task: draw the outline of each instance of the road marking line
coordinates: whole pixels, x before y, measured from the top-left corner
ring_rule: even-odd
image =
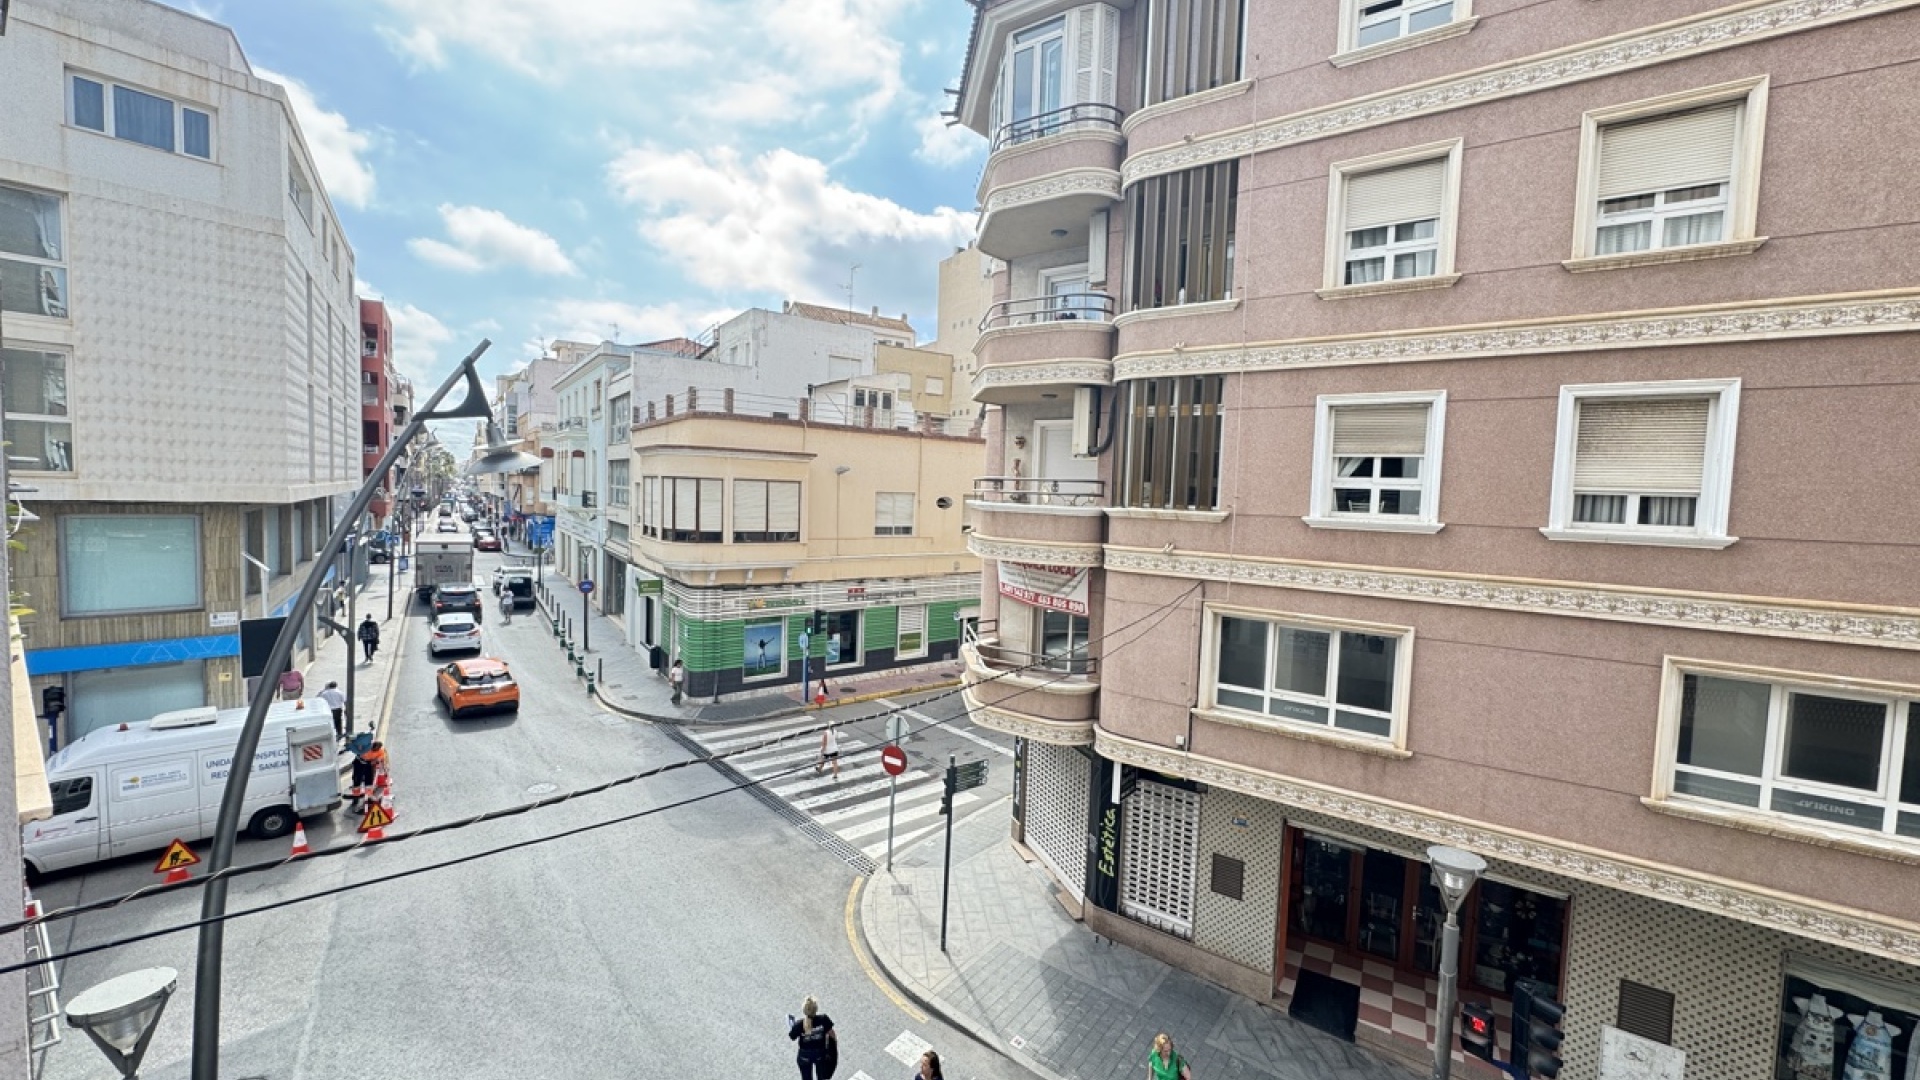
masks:
[[[1011,749],[975,733],[954,725],[952,721],[940,722],[915,709],[899,705],[895,702],[887,699],[881,699],[878,703],[897,710],[902,714],[927,725],[938,725],[944,730],[982,745],[1010,758],[1015,755]]]
[[[896,825],[914,821],[938,814],[940,800],[936,798],[924,801],[910,809],[899,809],[894,816]],[[884,833],[886,818],[883,813],[876,821],[864,822],[836,831],[842,838],[852,841],[872,833]],[[955,806],[962,809],[978,801],[969,793],[963,793],[955,797]]]
[[[740,736],[735,734],[735,729],[731,728],[709,735],[694,735],[695,739],[708,748],[718,751],[778,739],[784,734],[795,734],[803,732],[817,724],[804,720],[799,723],[784,722],[785,731],[773,730]],[[818,743],[818,732],[814,732],[813,742]]]
[[[926,1015],[914,1007],[880,974],[861,942],[855,923],[856,913],[859,895],[867,879],[863,877],[856,877],[853,882],[845,905],[845,930],[852,950],[857,961],[873,983],[906,1014],[918,1023],[925,1024],[928,1019]]]
[[[823,774],[817,772],[813,775],[801,774],[805,779],[769,787],[783,798],[793,795],[816,791],[822,792],[852,780],[872,778],[885,775],[877,762],[867,766],[841,768],[840,776],[833,776],[830,772]]]
[[[932,777],[921,774],[908,773],[903,776],[897,799],[898,804],[902,807],[940,795],[940,786]],[[824,824],[860,817],[872,812],[883,803],[877,799],[859,805],[821,813],[813,816],[817,822]]]
[[[757,749],[715,755],[726,756],[727,761],[752,765],[762,764],[775,759],[773,755],[783,755],[777,760],[796,760],[809,757],[819,759],[820,751],[817,743],[794,743],[790,742]],[[842,741],[842,755],[865,748],[866,744],[856,741]]]

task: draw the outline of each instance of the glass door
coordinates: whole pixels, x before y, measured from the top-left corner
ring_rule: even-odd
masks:
[[[1064,82],[1064,19],[1055,19],[1015,34],[1007,98],[1011,130],[1007,142],[1020,142],[1049,133],[1049,125],[1059,119],[1047,116],[1061,107]]]

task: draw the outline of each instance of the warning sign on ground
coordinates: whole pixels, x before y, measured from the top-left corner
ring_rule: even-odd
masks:
[[[181,839],[174,839],[163,853],[155,868],[154,873],[163,873],[195,865],[201,861]]]
[[[382,828],[393,821],[393,814],[379,803],[375,802],[369,804],[358,829],[363,834],[377,828]]]

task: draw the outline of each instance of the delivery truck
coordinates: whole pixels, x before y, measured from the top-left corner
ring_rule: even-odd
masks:
[[[53,816],[23,826],[23,858],[31,872],[40,873],[167,847],[174,838],[190,842],[213,836],[234,753],[247,710],[206,707],[164,713],[147,720],[97,729],[70,743],[47,760],[46,771],[53,804]],[[278,700],[269,708],[248,779],[240,821],[243,829],[259,839],[290,834],[300,818],[328,812],[342,803],[335,736],[325,703],[315,698],[310,704]]]
[[[423,535],[416,540],[414,547],[416,596],[421,603],[428,602],[435,587],[442,584],[470,584],[474,582],[472,540],[467,536],[430,538]]]

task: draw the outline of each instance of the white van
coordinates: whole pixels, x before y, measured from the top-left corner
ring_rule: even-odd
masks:
[[[206,707],[159,714],[150,720],[94,730],[55,753],[46,764],[54,815],[23,827],[23,857],[31,872],[44,872],[166,847],[175,837],[189,842],[212,837],[233,755],[247,710]],[[251,835],[269,839],[292,833],[297,819],[335,809],[341,801],[337,755],[330,711],[317,699],[303,710],[295,702],[275,701],[266,716],[240,818]]]

